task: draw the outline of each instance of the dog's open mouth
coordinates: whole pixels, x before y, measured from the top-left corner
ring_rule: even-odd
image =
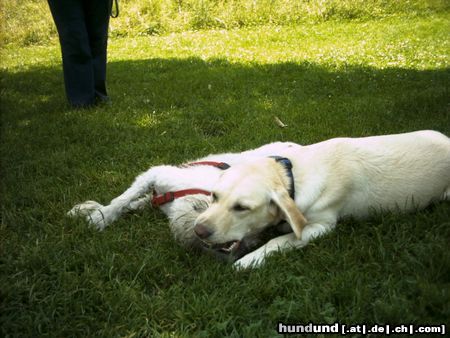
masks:
[[[196,247],[206,253],[222,261],[232,263],[259,247],[271,239],[285,233],[286,232],[281,232],[275,227],[269,227],[258,234],[250,236],[246,236],[239,240],[234,240],[217,244],[208,242],[207,240],[203,240],[196,236]]]
[[[201,240],[201,247],[203,251],[214,256],[219,259],[223,261],[229,262],[233,262],[245,255],[249,251],[245,241],[235,240],[227,242],[218,244],[212,244]]]
[[[227,242],[226,243],[213,245],[212,249],[217,250],[226,253],[232,253],[236,251],[238,249],[241,242],[237,240],[233,241]]]
[[[233,240],[235,241],[231,241],[224,243],[214,244],[206,243],[208,242],[203,242],[203,243],[207,248],[224,253],[229,254],[233,253],[234,252],[239,248],[241,241],[237,240]]]
[[[223,243],[215,244],[209,243],[205,241],[198,241],[202,244],[200,246],[205,253],[211,254],[222,261],[231,262],[231,263],[242,257],[251,251],[257,246],[259,242],[257,239],[248,238],[244,238],[241,240],[236,240],[230,241]]]

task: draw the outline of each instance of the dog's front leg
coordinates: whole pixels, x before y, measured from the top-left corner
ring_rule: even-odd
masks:
[[[261,266],[266,258],[268,256],[274,252],[303,247],[315,238],[319,237],[333,229],[335,222],[329,223],[315,223],[307,224],[303,230],[301,240],[297,239],[294,233],[291,233],[274,238],[267,242],[267,243],[256,250],[246,255],[234,263],[234,267],[238,269],[255,268]]]
[[[234,268],[238,269],[255,268],[261,266],[264,262],[265,258],[272,253],[279,250],[284,250],[292,248],[297,248],[305,246],[308,242],[301,240],[297,239],[294,233],[290,233],[272,239],[262,246],[256,250],[246,255],[237,261],[233,264]]]
[[[168,168],[172,168],[169,166],[158,166],[152,168],[138,176],[136,178],[132,185],[123,193],[111,201],[109,205],[103,206],[86,216],[87,221],[101,231],[107,226],[119,218],[123,213],[140,208],[146,203],[149,202],[152,188],[157,184],[158,180],[161,180]]]
[[[82,217],[89,218],[89,215],[93,213],[94,211],[104,207],[104,206],[99,203],[95,201],[85,201],[85,202],[75,205],[67,214],[68,216],[73,217]]]

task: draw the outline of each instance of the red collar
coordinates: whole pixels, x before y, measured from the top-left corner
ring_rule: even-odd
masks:
[[[167,193],[155,196],[152,198],[151,203],[153,207],[158,207],[167,203],[169,203],[178,198],[190,195],[198,194],[211,195],[211,192],[205,190],[199,189],[184,189],[186,190],[181,190],[173,192],[167,192]]]
[[[211,196],[211,192],[205,190],[199,189],[187,189],[183,190],[175,191],[174,192],[170,191],[160,195],[154,195],[151,201],[152,207],[159,207],[164,204],[169,203],[178,198],[183,197],[188,195],[201,194]],[[231,166],[226,163],[222,162],[204,161],[189,163],[183,166],[190,166],[203,165],[212,166],[222,170],[226,170]]]

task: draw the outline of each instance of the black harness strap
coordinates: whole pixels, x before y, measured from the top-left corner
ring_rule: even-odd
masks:
[[[294,178],[292,170],[293,166],[291,161],[287,158],[279,156],[270,156],[270,158],[272,158],[277,162],[279,163],[285,168],[287,176],[289,177],[290,181],[289,194],[290,196],[294,201],[295,197],[295,185]]]

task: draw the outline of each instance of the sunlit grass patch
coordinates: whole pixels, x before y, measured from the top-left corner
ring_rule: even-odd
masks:
[[[302,1],[280,0],[259,0],[255,1],[239,0],[224,1],[208,0],[132,0],[121,0],[119,17],[111,20],[110,35],[114,37],[129,37],[163,35],[173,32],[181,32],[189,30],[222,29],[228,29],[259,26],[268,24],[280,26],[302,23],[310,23],[325,22],[337,20],[354,20],[363,21],[387,17],[406,16],[410,17],[425,16],[435,13],[442,13],[450,9],[448,1],[444,0],[398,0],[394,1],[374,0],[316,0]],[[48,43],[56,38],[56,31],[46,2],[39,0],[3,0],[1,18],[4,24],[1,34],[2,42],[16,44],[24,46]]]

